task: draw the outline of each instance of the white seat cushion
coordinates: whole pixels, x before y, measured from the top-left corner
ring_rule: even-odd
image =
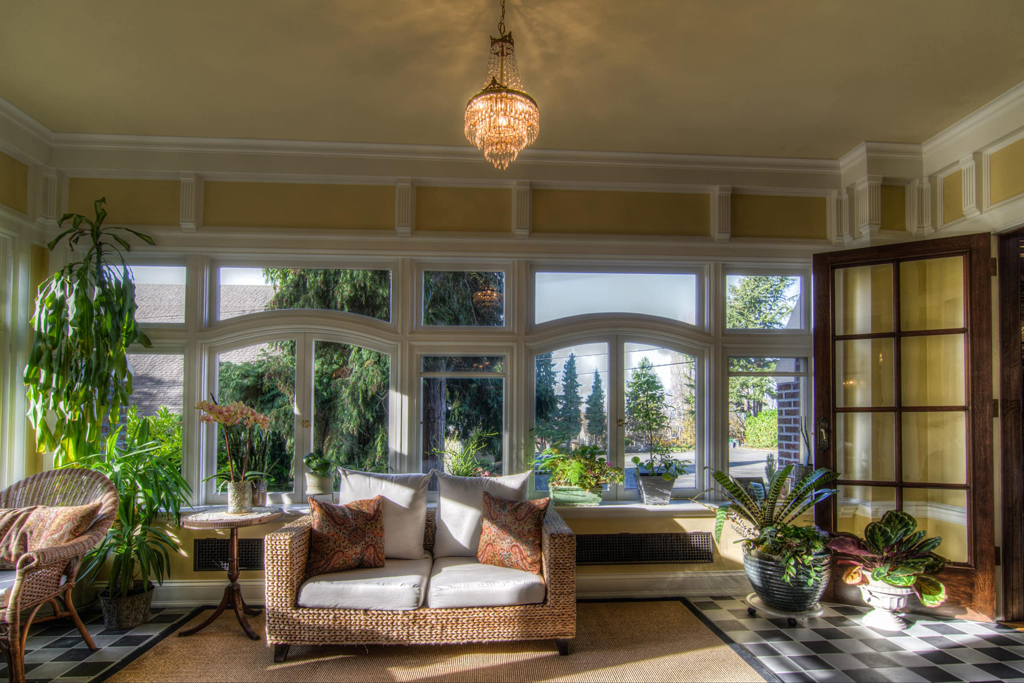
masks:
[[[493,478],[452,476],[438,471],[438,504],[436,516],[436,530],[433,554],[435,558],[448,557],[469,557],[476,559],[482,525],[483,494],[485,490],[493,496],[513,500],[526,500],[530,472],[514,475]]]
[[[371,499],[378,495],[383,498],[384,552],[386,558],[417,560],[425,554],[423,545],[427,507],[427,491],[432,473],[422,474],[401,474],[395,475],[361,472],[341,468],[340,504],[344,505],[359,500]]]
[[[298,607],[338,609],[367,609],[396,611],[415,610],[423,604],[432,563],[430,555],[417,560],[387,559],[383,568],[363,568],[312,576],[299,587]]]
[[[10,594],[10,592],[13,587],[17,573],[16,571],[0,571],[0,605],[6,605]]]
[[[503,606],[542,603],[547,595],[543,576],[519,570],[481,564],[474,558],[448,557],[435,559],[431,574],[427,603],[429,608],[458,608]]]

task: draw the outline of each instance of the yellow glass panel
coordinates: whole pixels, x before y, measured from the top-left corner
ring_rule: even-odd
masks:
[[[884,513],[895,508],[895,489],[890,487],[876,487],[840,485],[836,494],[837,514],[836,527],[839,532],[853,533],[863,537],[864,530],[868,523],[880,520]]]
[[[856,480],[895,481],[895,413],[841,413],[837,415],[836,433],[837,467],[842,479]]]
[[[926,413],[902,413],[902,467],[904,480],[912,482],[966,484],[966,412],[930,412]]]
[[[964,326],[963,256],[909,261],[900,264],[900,322],[902,331],[913,331],[960,328]]]
[[[963,334],[902,338],[901,373],[902,405],[914,407],[929,406],[965,406],[965,359]]]
[[[836,269],[835,274],[835,334],[844,335],[892,332],[894,328],[893,319],[893,264],[878,265]]]
[[[917,519],[919,529],[927,530],[927,537],[941,536],[943,540],[936,552],[954,562],[967,562],[969,558],[968,547],[967,516],[967,491],[957,490],[927,489],[904,489],[903,509]]]
[[[884,407],[893,406],[895,401],[894,354],[894,341],[890,338],[840,341],[836,343],[836,404],[840,407]]]

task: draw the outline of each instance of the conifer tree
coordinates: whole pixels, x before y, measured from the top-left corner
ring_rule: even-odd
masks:
[[[668,418],[665,413],[666,399],[664,388],[648,357],[642,357],[627,384],[625,413],[627,427],[634,437],[641,441],[642,448],[653,456],[661,436],[667,426]]]
[[[587,400],[585,415],[587,422],[587,431],[594,440],[595,445],[605,446],[607,435],[607,420],[605,410],[605,397],[600,373],[596,371],[590,394]]]
[[[579,381],[575,354],[570,353],[563,368],[562,377],[562,393],[559,410],[557,430],[559,442],[567,445],[579,438],[582,428],[582,398],[580,394],[581,385]]]
[[[537,356],[535,364],[536,371],[535,380],[536,384],[535,397],[535,434],[546,442],[551,440],[554,435],[554,429],[559,407],[559,403],[556,391],[557,376],[554,365],[553,354],[549,352]]]

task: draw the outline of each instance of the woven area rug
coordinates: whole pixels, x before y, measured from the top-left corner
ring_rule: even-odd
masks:
[[[570,642],[570,655],[559,657],[553,642],[545,641],[454,646],[386,646],[354,647],[324,646],[292,646],[287,663],[273,664],[272,648],[244,637],[233,615],[226,613],[201,633],[182,639],[173,634],[106,680],[112,683],[210,683],[309,681],[327,683],[369,682],[584,681],[666,682],[670,681],[731,682],[761,681],[765,679],[679,601],[579,603],[576,639]],[[250,619],[257,632],[263,631],[263,616]],[[209,613],[204,611],[183,627],[200,623]]]

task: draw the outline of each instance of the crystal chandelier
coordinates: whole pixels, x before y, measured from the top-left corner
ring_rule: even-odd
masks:
[[[497,169],[505,170],[521,150],[535,141],[539,132],[539,110],[534,99],[523,91],[516,62],[512,34],[505,32],[505,0],[501,0],[501,18],[498,25],[500,37],[491,39],[487,78],[483,89],[469,100],[465,114],[465,134],[468,140],[484,151],[485,156]]]

